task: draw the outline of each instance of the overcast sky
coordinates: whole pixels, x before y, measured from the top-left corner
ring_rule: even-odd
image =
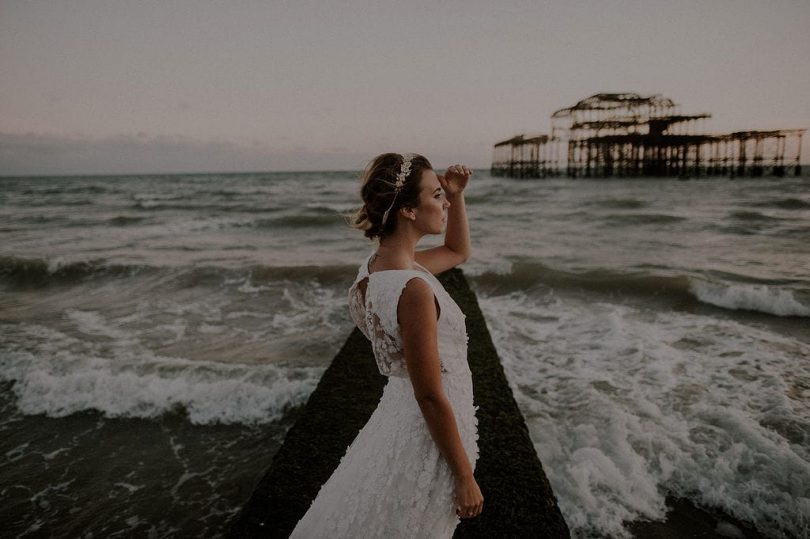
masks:
[[[269,1],[0,1],[0,175],[285,170],[359,169],[377,153],[414,151],[426,154],[438,168],[460,161],[476,167],[489,167],[493,143],[521,132],[548,132],[550,113],[597,92],[661,93],[681,104],[683,113],[712,112],[709,131],[810,127],[810,7],[809,1],[554,1],[443,2]],[[810,158],[805,139],[802,161]]]

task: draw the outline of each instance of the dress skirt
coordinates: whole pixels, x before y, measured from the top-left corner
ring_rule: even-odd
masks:
[[[332,475],[322,487],[306,513],[298,523],[290,537],[304,539],[327,538],[417,538],[432,539],[452,537],[460,518],[455,513],[454,479],[446,460],[431,437],[424,418],[414,396],[410,379],[390,375],[378,406],[349,447]],[[444,376],[443,384],[454,411],[464,447],[474,468],[477,457],[477,426],[469,376]]]

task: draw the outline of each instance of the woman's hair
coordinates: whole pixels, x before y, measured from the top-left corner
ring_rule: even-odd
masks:
[[[385,153],[374,158],[366,168],[361,179],[360,194],[364,204],[350,219],[353,227],[364,231],[364,235],[370,239],[387,237],[395,231],[397,224],[396,213],[401,208],[416,208],[419,204],[420,181],[424,170],[432,170],[432,164],[422,155],[413,155],[411,159],[411,168],[400,191],[395,195],[395,184],[403,162],[403,156],[396,153]],[[385,226],[382,224],[383,214],[391,207]]]

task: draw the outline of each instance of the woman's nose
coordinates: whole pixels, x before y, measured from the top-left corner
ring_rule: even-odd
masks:
[[[446,198],[444,201],[444,206],[445,208],[449,208],[451,204]]]

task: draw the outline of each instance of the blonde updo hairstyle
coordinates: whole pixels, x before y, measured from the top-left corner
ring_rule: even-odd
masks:
[[[400,208],[415,208],[419,206],[420,183],[423,171],[433,169],[431,163],[423,156],[414,154],[411,159],[411,169],[395,199],[395,183],[400,172],[404,159],[402,155],[395,153],[384,153],[373,159],[366,168],[361,179],[360,194],[364,204],[351,218],[352,226],[363,231],[368,239],[383,238],[392,234],[396,229],[397,223],[396,214]],[[385,225],[382,224],[383,214],[391,207]],[[393,207],[390,206],[393,199]]]

